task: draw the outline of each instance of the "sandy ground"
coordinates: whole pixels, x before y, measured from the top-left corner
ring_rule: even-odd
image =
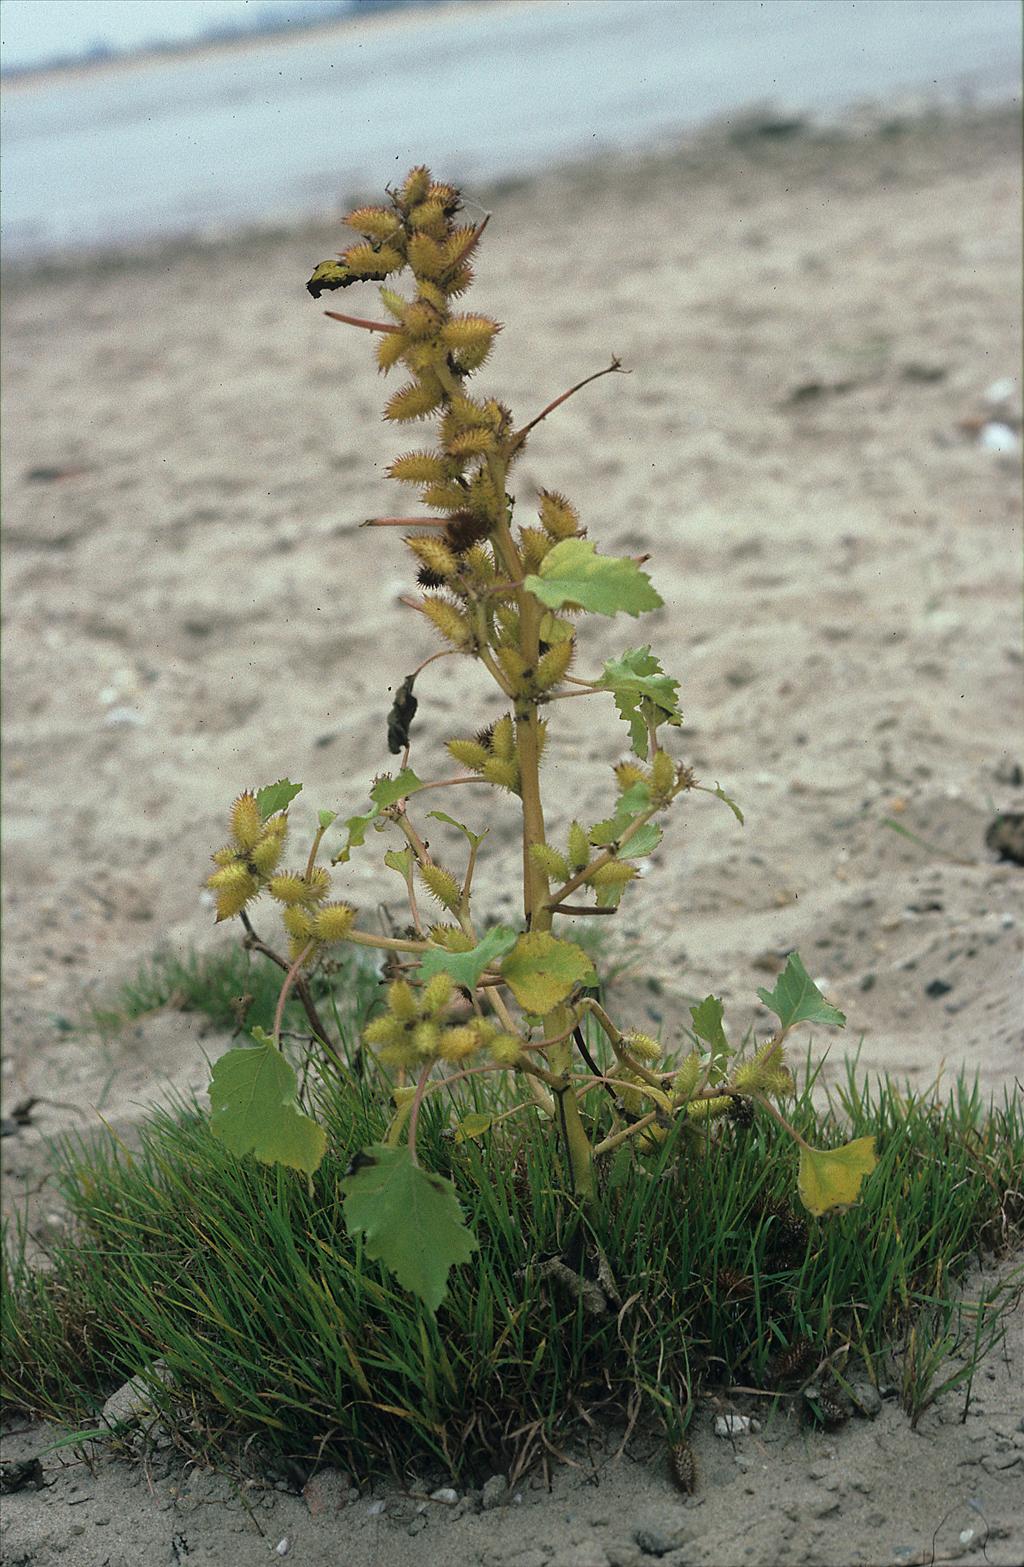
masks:
[[[744,805],[746,829],[706,796],[688,802],[619,919],[614,950],[645,981],[620,985],[619,1020],[675,1033],[689,997],[723,994],[735,1033],[763,1018],[750,998],[793,946],[849,1020],[845,1048],[921,1087],[962,1065],[999,1093],[1020,1073],[1021,870],[984,847],[993,815],[1022,805],[1019,461],[1020,424],[1019,362],[1019,120],[1014,112],[848,126],[844,135],[707,135],[655,160],[559,173],[477,196],[494,210],[473,301],[508,324],[485,378],[524,418],[617,352],[633,373],[593,386],[539,429],[517,472],[521,516],[540,484],[565,489],[605,551],[647,553],[666,608],[643,620],[596,628],[579,668],[649,640],[682,683],[681,753]],[[31,1186],[45,1223],[45,1137],[68,1125],[131,1124],[168,1086],[203,1085],[211,1040],[176,1015],[151,1018],[114,1045],[65,1028],[154,948],[215,942],[200,885],[234,793],[285,774],[304,780],[309,806],[358,811],[385,756],[387,694],[433,647],[427,626],[397,602],[410,577],[395,535],[358,531],[359,520],[397,505],[382,468],[409,441],[380,423],[381,392],[365,341],[324,320],[302,287],[313,264],[340,247],[340,231],[303,230],[11,274],[4,322],[5,1102],[38,1097],[32,1125],[2,1143],[8,1202]],[[7,1501],[9,1561],[92,1563],[264,1561],[286,1534],[297,1562],[605,1567],[645,1560],[635,1529],[684,1530],[667,1562],[923,1562],[942,1521],[938,1560],[978,1551],[984,1514],[992,1564],[1023,1557],[1020,1335],[965,1425],[951,1405],[912,1435],[888,1405],[876,1426],[810,1442],[795,1465],[778,1442],[708,1456],[700,1506],[672,1497],[657,1460],[612,1464],[595,1490],[570,1470],[540,1505],[429,1525],[420,1538],[353,1502],[342,1525],[278,1495],[267,1518],[206,1492],[189,1502],[119,1466],[59,1471],[55,1491]],[[545,769],[552,822],[605,815],[624,732],[610,708],[563,703],[566,728]],[[486,715],[476,670],[446,659],[423,685],[413,762],[421,776],[438,776],[444,737],[472,731]],[[480,881],[482,910],[512,914],[501,890],[515,868],[514,819],[499,804]],[[390,896],[367,852],[339,877],[338,892],[369,908]],[[929,842],[926,850],[885,827],[889,817]],[[73,1483],[92,1499],[76,1514]]]

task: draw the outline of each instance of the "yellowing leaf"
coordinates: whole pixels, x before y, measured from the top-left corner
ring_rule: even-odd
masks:
[[[574,943],[558,939],[546,932],[534,932],[521,935],[502,965],[502,974],[520,1005],[530,1014],[545,1015],[568,996],[576,984],[582,982],[593,983],[595,978],[590,960],[582,949]]]
[[[458,1123],[455,1129],[454,1137],[457,1144],[472,1139],[478,1138],[489,1129],[494,1119],[491,1115],[480,1112],[473,1112],[464,1116]]]
[[[322,1127],[298,1109],[296,1098],[297,1084],[294,1070],[269,1037],[258,1029],[254,1030],[255,1046],[229,1050],[214,1064],[209,1092],[212,1112],[211,1130],[237,1158],[251,1152],[263,1163],[277,1163],[312,1174],[318,1167],[326,1149],[326,1135]]]
[[[389,1147],[376,1143],[357,1155],[351,1172],[343,1181],[345,1220],[350,1233],[362,1232],[368,1257],[381,1262],[393,1273],[400,1284],[421,1299],[433,1313],[446,1297],[448,1272],[453,1265],[468,1261],[478,1242],[465,1226],[452,1182],[413,1163],[407,1146]]]
[[[553,609],[571,605],[612,617],[620,611],[636,616],[645,611],[661,607],[663,602],[646,575],[632,560],[598,555],[592,542],[570,537],[556,544],[544,558],[538,575],[526,576],[524,587],[544,604]]]
[[[856,1140],[836,1149],[824,1150],[801,1147],[798,1181],[798,1190],[802,1202],[810,1213],[820,1216],[834,1209],[848,1206],[857,1201],[864,1178],[878,1165],[874,1137],[868,1136]]]

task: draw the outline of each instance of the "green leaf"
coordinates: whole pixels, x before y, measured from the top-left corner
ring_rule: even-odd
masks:
[[[662,830],[660,826],[652,822],[640,828],[629,838],[622,851],[621,857],[628,859],[643,857],[653,851],[662,840]]]
[[[791,955],[772,992],[760,987],[756,993],[764,1004],[778,1016],[783,1029],[787,1029],[802,1021],[827,1023],[842,1027],[846,1021],[845,1015],[825,999],[809,977],[798,954],[794,951]]]
[[[256,800],[261,819],[265,821],[271,816],[286,808],[302,789],[302,784],[292,784],[288,779],[282,779],[272,785],[266,786],[257,791]]]
[[[529,1012],[544,1015],[565,999],[579,982],[596,982],[591,961],[583,950],[574,943],[558,939],[545,932],[532,932],[520,936],[500,970],[520,1005]]]
[[[404,769],[394,778],[386,776],[379,779],[371,789],[370,798],[381,810],[425,787],[411,768]]]
[[[866,1136],[835,1149],[825,1150],[802,1147],[800,1153],[798,1188],[801,1201],[810,1213],[820,1216],[832,1210],[849,1206],[857,1200],[864,1178],[872,1172],[878,1163],[874,1137]]]
[[[388,850],[383,857],[385,866],[394,870],[407,880],[411,871],[414,858],[414,852],[411,846],[407,846],[404,850]]]
[[[345,863],[350,859],[352,849],[361,846],[365,843],[366,831],[376,821],[378,813],[376,810],[367,814],[359,815],[348,818],[345,824],[348,834],[347,840],[344,846],[332,860],[332,864]]]
[[[252,1030],[256,1045],[229,1050],[213,1066],[209,1094],[211,1105],[211,1131],[239,1158],[250,1152],[263,1163],[277,1163],[312,1174],[320,1164],[326,1148],[326,1133],[316,1122],[299,1110],[296,1099],[297,1087],[296,1074],[280,1050],[261,1029]]]
[[[496,958],[508,953],[516,944],[518,933],[511,927],[500,925],[491,928],[474,948],[466,952],[455,952],[438,948],[425,953],[419,968],[419,974],[425,982],[439,972],[449,973],[456,983],[471,989],[476,985],[485,968]]]
[[[614,816],[596,824],[589,832],[589,841],[593,846],[604,847],[619,841],[626,829],[638,815],[650,807],[650,790],[644,782],[637,782],[621,795],[616,805]],[[640,837],[645,829],[640,829],[634,837]],[[635,839],[631,838],[628,843],[631,847]],[[630,853],[637,852],[630,847]]]
[[[472,1112],[464,1116],[457,1124],[454,1133],[454,1139],[457,1144],[480,1137],[490,1128],[494,1119],[492,1115],[480,1112]]]
[[[710,1047],[712,1062],[712,1081],[716,1081],[721,1075],[726,1061],[731,1052],[723,1027],[723,1004],[721,1000],[710,995],[697,1005],[690,1008],[693,1031],[696,1036]]]
[[[364,844],[367,830],[380,816],[385,809],[391,805],[424,787],[412,769],[404,769],[394,778],[385,776],[377,780],[370,792],[370,797],[375,808],[369,812],[348,818],[345,824],[348,834],[345,845],[333,859],[332,864],[346,863],[350,859],[352,850]]]
[[[472,847],[478,847],[490,829],[486,827],[481,835],[474,833],[464,824],[460,823],[449,815],[441,811],[429,811],[428,816],[443,822],[456,828],[466,836]]]
[[[598,556],[592,542],[571,537],[556,544],[543,559],[539,575],[526,576],[524,587],[552,610],[570,605],[611,617],[621,611],[633,616],[662,606],[663,601],[652,585],[649,578],[631,559]]]
[[[318,824],[321,829],[325,830],[329,828],[337,818],[337,813],[333,811],[323,809],[318,812]]]
[[[646,757],[648,740],[645,718],[649,715],[656,725],[666,722],[678,727],[682,720],[676,698],[679,682],[663,672],[659,661],[648,647],[627,650],[620,659],[607,661],[598,686],[613,692],[616,707],[620,715],[629,724],[632,748],[639,757]]]
[[[350,1233],[363,1233],[367,1255],[390,1270],[402,1286],[420,1298],[433,1314],[445,1299],[449,1269],[454,1265],[468,1261],[478,1243],[465,1225],[452,1182],[413,1163],[408,1146],[390,1147],[375,1143],[355,1157],[352,1173],[342,1181],[346,1224]]]
[[[737,818],[741,825],[745,825],[743,812],[735,801],[716,783],[715,789],[705,788],[704,790],[725,803]]]

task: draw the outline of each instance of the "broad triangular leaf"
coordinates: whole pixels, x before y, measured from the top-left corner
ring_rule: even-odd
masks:
[[[282,779],[272,785],[266,786],[257,791],[256,800],[261,819],[265,821],[271,816],[286,808],[302,789],[302,784],[293,784],[287,779]]]
[[[364,844],[367,831],[386,808],[422,788],[423,784],[412,769],[404,769],[394,778],[385,776],[377,780],[370,791],[373,808],[370,812],[350,817],[345,824],[348,835],[345,845],[334,858],[332,864],[345,863],[350,859],[352,850]]]
[[[526,576],[524,587],[543,603],[553,609],[570,605],[608,616],[623,612],[633,616],[661,606],[663,601],[652,585],[649,578],[633,561],[626,558],[599,556],[591,542],[577,538],[563,539],[549,551],[541,564],[539,575]]]
[[[371,789],[370,798],[378,808],[383,809],[421,789],[424,785],[411,768],[404,769],[394,778],[387,776],[380,778]]]
[[[345,824],[348,834],[345,845],[333,859],[332,864],[345,863],[350,859],[352,849],[364,845],[367,830],[376,821],[378,813],[376,809],[372,812],[348,818]]]
[[[710,995],[697,1005],[690,1008],[693,1030],[696,1036],[710,1047],[712,1062],[712,1082],[720,1077],[730,1050],[723,1027],[723,1004],[721,1000]]]
[[[617,842],[636,817],[650,807],[650,791],[647,785],[641,781],[634,784],[619,797],[613,816],[594,825],[590,830],[588,837],[591,844],[598,847],[604,847]],[[645,831],[642,827],[635,835],[628,840],[627,849],[630,854],[640,852],[632,848],[635,838]]]
[[[835,1149],[824,1150],[802,1147],[800,1153],[798,1188],[801,1200],[809,1212],[819,1216],[837,1208],[844,1208],[856,1202],[864,1179],[877,1165],[874,1137],[866,1136]]]
[[[645,710],[656,724],[667,722],[678,727],[682,719],[675,699],[679,682],[663,672],[659,661],[648,647],[627,650],[620,659],[606,661],[599,687],[613,691],[616,708],[629,726],[632,748],[639,757],[646,757],[648,744]]]
[[[415,856],[411,845],[401,850],[388,850],[383,857],[385,866],[394,870],[405,879],[408,880]]]
[[[546,932],[534,932],[521,935],[500,970],[519,1004],[528,1012],[543,1016],[569,995],[578,982],[595,983],[595,978],[591,962],[584,951],[574,943],[558,939]]]
[[[476,834],[464,824],[459,822],[449,815],[441,811],[431,811],[426,814],[431,817],[456,828],[464,834],[473,847],[478,847],[490,829],[486,827],[482,833]]]
[[[454,1133],[454,1139],[457,1144],[482,1136],[490,1127],[495,1119],[493,1115],[481,1112],[472,1112],[465,1115],[456,1125]]]
[[[821,1022],[844,1027],[846,1020],[845,1015],[831,1003],[827,1002],[808,975],[798,954],[793,951],[772,992],[760,987],[756,993],[764,1004],[777,1015],[784,1030],[802,1021]]]
[[[629,838],[623,848],[621,857],[628,859],[643,857],[651,853],[659,844],[662,838],[662,830],[660,826],[652,822],[640,828]]]
[[[333,823],[337,817],[337,812],[326,809],[321,809],[318,813],[318,824],[325,832]]]
[[[256,1045],[229,1050],[214,1063],[209,1091],[212,1112],[210,1129],[239,1158],[250,1152],[263,1163],[278,1163],[312,1174],[320,1164],[326,1147],[326,1133],[316,1122],[299,1110],[296,1100],[297,1085],[295,1072],[280,1050],[262,1030],[253,1030]]]
[[[439,948],[427,952],[421,961],[419,974],[426,981],[439,972],[447,972],[459,984],[471,989],[477,984],[485,968],[497,958],[509,952],[516,944],[518,933],[511,927],[500,925],[491,928],[474,948],[466,952],[454,952]]]
[[[407,1145],[394,1148],[375,1143],[355,1158],[353,1171],[343,1182],[345,1220],[350,1233],[362,1232],[368,1257],[385,1264],[401,1285],[422,1300],[431,1312],[435,1312],[446,1296],[448,1271],[454,1265],[468,1261],[478,1243],[463,1222],[453,1182],[414,1164]]]

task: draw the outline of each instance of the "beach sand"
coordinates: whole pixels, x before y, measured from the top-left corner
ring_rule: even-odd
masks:
[[[516,473],[521,521],[541,485],[568,493],[603,551],[645,555],[666,606],[648,618],[587,627],[578,670],[648,641],[682,685],[677,752],[742,804],[746,827],[709,796],[687,798],[607,936],[624,973],[608,1003],[620,1021],[678,1038],[691,999],[722,995],[734,1040],[768,1020],[753,998],[795,948],[849,1025],[813,1040],[834,1082],[845,1051],[922,1089],[965,1068],[989,1092],[1011,1091],[1021,1068],[1021,868],[988,850],[984,833],[998,812],[1022,808],[1019,388],[1020,353],[1019,117],[1016,110],[872,122],[779,137],[749,126],[705,134],[658,158],[576,168],[470,195],[493,210],[471,302],[507,324],[480,385],[508,400],[521,421],[617,353],[631,373],[590,386],[538,428]],[[312,266],[345,243],[340,227],[244,237],[9,273],[4,317],[5,1103],[37,1098],[31,1125],[3,1142],[6,1201],[35,1187],[33,1214],[46,1226],[45,1138],[70,1126],[128,1128],[170,1089],[202,1088],[222,1041],[175,1012],[149,1017],[111,1043],[71,1027],[155,949],[223,943],[200,888],[235,793],[288,774],[306,784],[292,819],[363,810],[371,777],[389,765],[383,729],[392,689],[436,646],[424,621],[398,602],[412,576],[397,533],[359,530],[361,519],[403,506],[384,466],[418,440],[384,425],[369,341],[325,318],[303,289]],[[72,1565],[164,1560],[180,1527],[195,1561],[260,1561],[289,1530],[296,1561],[576,1567],[640,1560],[627,1517],[673,1511],[692,1536],[672,1562],[864,1561],[925,1560],[940,1518],[985,1503],[991,1564],[1024,1555],[1016,1469],[976,1467],[1021,1412],[1006,1364],[967,1426],[936,1414],[922,1442],[888,1406],[883,1427],[810,1442],[819,1461],[869,1476],[863,1492],[844,1478],[839,1509],[813,1515],[823,1487],[800,1458],[795,1499],[781,1505],[775,1446],[731,1467],[727,1521],[712,1487],[698,1515],[673,1497],[657,1463],[616,1465],[606,1493],[562,1475],[555,1504],[431,1526],[419,1538],[354,1504],[343,1558],[301,1500],[275,1496],[262,1541],[243,1511],[204,1506],[182,1521],[161,1490],[123,1489],[114,1510],[128,1532],[67,1534],[67,1486],[126,1487],[120,1468],[60,1468],[45,1510],[26,1492],[8,1500],[9,1547],[42,1564],[63,1540]],[[607,815],[626,734],[609,701],[568,703],[544,773],[552,825]],[[412,763],[423,778],[441,776],[443,741],[494,716],[475,666],[448,658],[423,676]],[[516,820],[499,800],[478,879],[480,913],[512,918]],[[368,910],[394,896],[369,847],[338,875],[337,892]],[[465,789],[445,807],[479,826],[487,803]],[[373,313],[370,292],[339,307]]]

